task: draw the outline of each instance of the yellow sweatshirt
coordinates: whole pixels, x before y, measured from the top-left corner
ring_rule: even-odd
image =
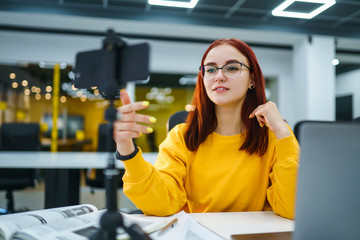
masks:
[[[294,212],[296,181],[300,148],[294,135],[278,140],[274,134],[269,129],[269,143],[267,151],[262,157],[254,154],[250,155],[244,151],[239,150],[245,138],[245,134],[230,136],[220,135],[214,132],[208,136],[205,142],[200,145],[197,151],[192,152],[187,149],[183,136],[186,128],[186,124],[179,124],[170,131],[167,137],[159,147],[159,154],[154,166],[144,160],[140,150],[135,157],[124,162],[125,167],[124,184],[124,192],[135,205],[148,215],[164,216],[173,214],[183,210],[190,213],[213,212],[231,212],[272,210],[277,214],[287,218],[294,219]]]

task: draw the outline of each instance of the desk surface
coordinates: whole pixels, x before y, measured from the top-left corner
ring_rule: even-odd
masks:
[[[232,212],[210,213],[195,213],[189,214],[201,224],[226,239],[231,239],[231,234],[267,233],[270,232],[279,232],[294,231],[294,221],[289,219],[283,218],[277,215],[271,211],[263,211],[259,212]]]
[[[107,161],[110,153],[102,152],[55,152],[57,153],[49,152],[10,152],[2,151],[0,154],[0,168],[21,168],[64,169],[98,168],[105,168],[107,165]],[[154,164],[158,153],[143,153],[145,160],[150,162],[150,163]],[[119,168],[124,168],[122,161],[116,161],[116,166]]]
[[[58,152],[54,153],[50,152],[10,152],[0,151],[0,168],[22,168],[45,169],[45,208],[49,208],[79,204],[80,169],[96,168],[100,169],[106,167],[109,156],[114,153],[100,152]],[[144,158],[151,163],[155,162],[158,153],[144,153]],[[124,168],[122,161],[115,161],[117,168]]]
[[[63,146],[65,147],[69,146],[80,145],[91,144],[92,142],[92,140],[90,139],[86,139],[79,141],[81,140],[71,139],[58,139],[58,146]],[[51,147],[51,145],[52,139],[48,138],[45,138],[41,139],[41,145],[44,147]]]
[[[189,214],[190,216],[202,225],[214,232],[225,239],[231,240],[231,235],[236,234],[249,234],[262,233],[281,232],[285,232],[294,231],[294,221],[278,216],[274,212],[270,211],[258,211],[256,212],[227,212],[205,213],[193,213]],[[147,216],[143,216],[146,218],[158,218],[160,217]]]

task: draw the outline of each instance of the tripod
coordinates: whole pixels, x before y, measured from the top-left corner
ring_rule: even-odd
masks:
[[[115,166],[115,161],[114,154],[111,148],[111,144],[108,143],[109,149],[108,163],[107,167],[104,171],[105,178],[106,198],[106,202],[107,210],[102,216],[100,220],[100,229],[89,239],[94,240],[116,240],[116,229],[119,227],[124,229],[128,234],[132,240],[152,240],[146,233],[144,233],[138,225],[134,224],[127,226],[124,225],[123,218],[121,214],[117,209],[117,187],[119,174],[119,170]],[[106,109],[105,114],[105,118],[108,122],[108,126],[110,135],[108,136],[113,136],[113,124],[117,118],[117,111],[114,105],[114,100],[110,98],[110,106]]]

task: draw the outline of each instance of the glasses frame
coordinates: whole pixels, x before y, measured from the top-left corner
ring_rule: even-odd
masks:
[[[207,65],[203,65],[199,67],[199,69],[201,73],[201,76],[204,80],[204,73],[205,75],[204,68],[204,67],[209,66],[216,68],[216,72],[214,76],[214,78],[220,68],[223,72],[223,68],[228,65],[231,64],[239,64],[242,66],[240,67],[245,67],[250,71],[252,72],[252,68],[241,62],[231,62],[226,64],[221,67],[217,67],[213,65],[209,64]],[[239,70],[240,72],[242,71],[240,70]]]

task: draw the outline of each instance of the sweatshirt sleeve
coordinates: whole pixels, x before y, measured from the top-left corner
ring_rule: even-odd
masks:
[[[270,178],[271,184],[267,191],[267,197],[272,209],[275,213],[279,215],[290,219],[294,219],[295,211],[296,184],[298,167],[298,163],[300,152],[300,148],[298,143],[295,137],[292,132],[292,135],[283,139],[275,140],[275,152],[271,171],[269,176]]]
[[[184,155],[186,152],[182,145],[182,139],[180,128],[174,128],[168,135],[164,142],[159,146],[159,154],[156,161],[155,166],[145,161],[142,155],[141,149],[133,158],[123,162],[125,167],[125,173],[123,178],[124,184],[123,190],[132,202],[147,215],[165,216],[174,214],[182,209],[186,203],[186,192],[184,188],[184,181],[186,173],[186,164]]]

